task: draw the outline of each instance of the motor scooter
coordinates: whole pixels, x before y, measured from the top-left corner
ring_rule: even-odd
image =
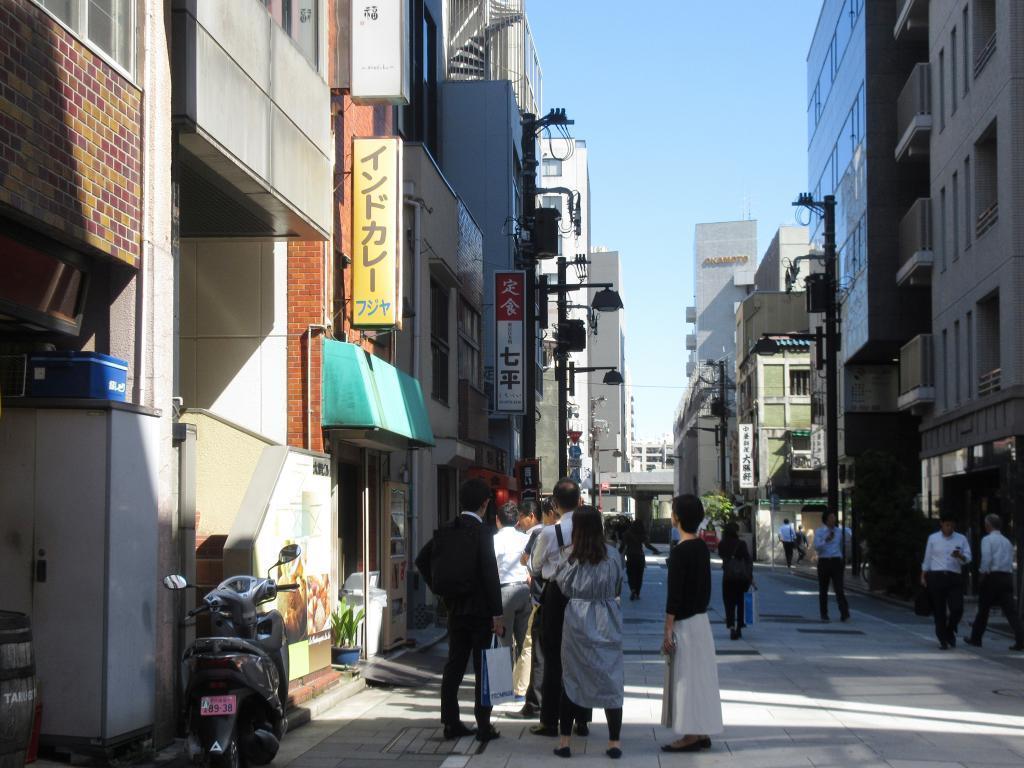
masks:
[[[189,756],[193,763],[214,767],[237,768],[243,764],[265,765],[274,759],[287,728],[285,713],[288,697],[288,652],[283,618],[275,608],[260,612],[259,606],[276,600],[279,592],[298,590],[298,584],[278,584],[269,575],[275,569],[298,558],[302,552],[298,544],[292,544],[283,548],[266,578],[241,575],[226,579],[204,597],[201,604],[188,612],[186,621],[205,613],[211,614],[211,636],[197,638],[185,652],[182,659],[186,734]],[[177,590],[195,587],[181,575],[168,575],[163,581],[166,588]]]

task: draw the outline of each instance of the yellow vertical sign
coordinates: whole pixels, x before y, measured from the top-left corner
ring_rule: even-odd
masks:
[[[401,310],[400,273],[401,269],[402,181],[402,146],[400,138],[353,138],[353,216],[352,239],[353,284],[352,325],[356,328],[386,328],[400,326]]]

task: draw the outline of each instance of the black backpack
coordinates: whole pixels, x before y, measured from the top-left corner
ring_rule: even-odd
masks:
[[[450,598],[468,595],[473,591],[478,581],[477,566],[480,530],[482,526],[465,524],[460,524],[456,521],[435,530],[433,540],[430,567],[430,586],[435,595],[445,598]]]
[[[752,578],[746,557],[740,557],[741,554],[746,555],[746,546],[741,540],[733,550],[733,553],[724,565],[723,577],[724,581],[731,583],[738,583],[749,582]]]

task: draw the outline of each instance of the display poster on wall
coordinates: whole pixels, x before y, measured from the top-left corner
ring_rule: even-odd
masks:
[[[754,466],[754,429],[753,424],[739,424],[739,454],[740,488],[756,488],[757,484]]]
[[[352,267],[352,327],[379,329],[401,327],[401,251],[403,172],[401,138],[353,138],[352,207],[353,262]]]
[[[318,661],[323,657],[330,663],[329,651],[313,660],[311,653],[315,646],[330,644],[330,616],[332,609],[332,579],[333,545],[330,466],[328,458],[290,450],[255,540],[254,553],[256,573],[265,574],[277,560],[281,547],[294,543],[300,545],[302,552],[298,559],[281,567],[272,575],[279,584],[299,584],[299,590],[279,593],[276,606],[284,618],[286,638],[289,646],[290,678],[295,679],[323,666]]]
[[[501,271],[495,273],[496,358],[495,369],[495,411],[508,414],[525,414],[525,378],[527,358],[524,346],[525,319],[526,273],[522,271]]]
[[[372,0],[372,2],[351,2],[351,82],[350,97],[356,104],[379,104],[408,105],[410,98],[410,64],[408,54],[408,3],[403,0]]]
[[[844,390],[844,408],[845,412],[874,413],[897,412],[899,390],[897,365],[873,365],[871,366],[846,366],[843,374]]]

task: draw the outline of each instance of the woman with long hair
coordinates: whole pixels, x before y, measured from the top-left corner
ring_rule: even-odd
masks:
[[[730,640],[737,640],[741,638],[741,631],[744,625],[743,603],[745,594],[752,582],[753,563],[750,553],[745,542],[738,537],[738,524],[731,522],[725,525],[718,551],[722,561],[723,576],[722,585],[722,597],[725,610],[726,625],[730,632]]]
[[[623,713],[624,677],[621,609],[618,601],[623,580],[622,561],[617,551],[605,542],[601,513],[593,506],[582,506],[574,512],[571,555],[554,577],[567,603],[562,642],[563,687],[559,715],[560,746],[553,753],[564,758],[571,757],[570,738],[573,721],[582,719],[584,708],[604,708],[609,730],[607,756],[618,760],[622,755],[620,737]]]
[[[673,729],[681,737],[661,748],[667,752],[695,752],[712,747],[710,735],[721,733],[723,726],[714,641],[707,613],[711,591],[710,553],[705,543],[696,533],[705,514],[701,500],[692,494],[675,497],[672,503],[673,523],[680,531],[681,539],[668,558],[666,615],[662,650],[668,657],[669,672],[663,698],[663,724]]]

